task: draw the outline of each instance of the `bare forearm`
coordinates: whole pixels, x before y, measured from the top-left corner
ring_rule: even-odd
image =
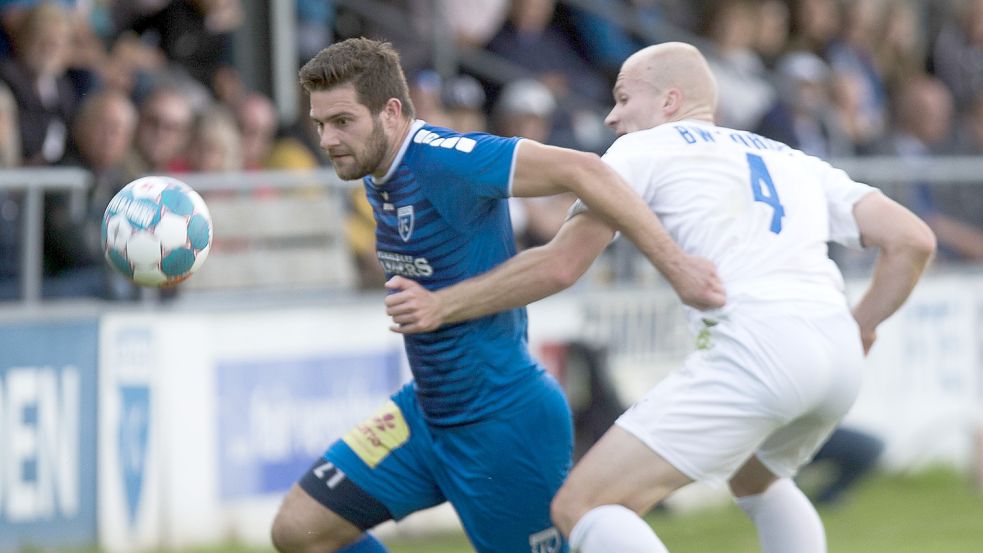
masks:
[[[482,275],[440,290],[435,293],[441,307],[440,314],[444,324],[477,318],[509,309],[520,307],[539,300],[564,289],[571,284],[568,280],[554,276],[547,268],[548,264],[547,255],[543,248],[534,248],[521,253],[506,263]]]
[[[854,317],[862,329],[873,329],[899,309],[909,296],[928,262],[930,256],[927,252],[907,251],[889,252],[880,253],[875,265],[873,277],[863,297],[853,308]]]
[[[684,263],[685,253],[672,239],[659,219],[653,216],[651,209],[637,193],[617,178],[613,171],[603,170],[599,167],[595,174],[583,179],[571,180],[569,185],[572,191],[590,208],[591,212],[607,222],[610,227],[621,232],[637,246],[640,251],[671,283],[675,283]],[[605,186],[598,186],[596,182],[605,182]]]

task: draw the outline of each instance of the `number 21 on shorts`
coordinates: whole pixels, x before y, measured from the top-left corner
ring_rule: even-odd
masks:
[[[751,153],[746,154],[750,170],[750,182],[754,201],[765,203],[773,208],[773,214],[770,226],[771,233],[779,234],[782,229],[782,219],[785,213],[772,178],[763,159],[758,155]]]

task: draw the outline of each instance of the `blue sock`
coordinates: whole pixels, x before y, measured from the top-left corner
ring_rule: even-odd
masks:
[[[344,548],[338,550],[337,553],[389,553],[385,546],[370,534],[366,533],[361,539]]]

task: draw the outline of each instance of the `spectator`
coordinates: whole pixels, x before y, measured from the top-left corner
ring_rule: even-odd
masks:
[[[640,48],[652,42],[651,35],[658,35],[659,32],[666,24],[662,2],[657,3],[650,0],[600,0],[593,3],[593,9],[567,8],[567,15],[577,36],[579,44],[586,50],[585,55],[591,62],[603,70],[608,79],[613,82],[617,75],[622,61]],[[610,13],[625,9],[630,10],[636,28],[626,28],[596,13]],[[634,31],[643,28],[649,35],[640,37]]]
[[[74,84],[67,74],[67,66],[71,50],[72,27],[69,15],[59,4],[41,3],[31,8],[25,15],[15,35],[15,58],[0,60],[0,79],[8,84],[19,106],[19,123],[22,154],[26,165],[49,165],[58,163],[65,154],[68,144],[68,129],[77,106],[78,94]]]
[[[933,61],[935,73],[952,91],[957,108],[962,109],[968,106],[977,92],[983,89],[983,0],[964,0],[957,3],[949,19],[940,32],[934,44]]]
[[[949,153],[948,147],[952,129],[953,99],[951,92],[939,79],[923,74],[907,82],[896,92],[894,130],[886,145],[889,153],[913,160],[934,154]]]
[[[296,35],[297,57],[298,67],[315,55],[322,49],[333,42],[333,27],[336,9],[333,0],[294,0],[296,8]]]
[[[936,183],[930,189],[927,185],[922,192],[927,199],[930,210],[926,220],[936,232],[940,246],[940,260],[959,263],[983,263],[983,191],[974,183]],[[957,128],[957,137],[955,153],[964,155],[983,156],[983,92],[978,92],[968,110],[959,117],[960,124]]]
[[[65,164],[78,166],[91,172],[94,180],[85,200],[80,206],[74,193],[51,194],[46,200],[45,231],[45,260],[46,276],[43,286],[43,294],[48,297],[85,296],[89,297],[134,298],[137,291],[120,276],[109,282],[100,242],[100,227],[103,214],[110,200],[128,181],[123,168],[123,161],[135,132],[137,117],[136,109],[127,97],[112,89],[106,89],[86,96],[72,127],[75,149],[66,156]]]
[[[598,102],[607,102],[609,98],[609,88],[607,80],[579,56],[577,51],[554,21],[556,6],[555,0],[514,0],[507,22],[489,43],[487,49],[526,69],[546,84],[557,98],[564,102],[574,88],[579,94]]]
[[[260,93],[253,93],[245,96],[235,107],[234,112],[242,139],[242,151],[243,167],[247,170],[259,170],[265,168],[276,136],[278,123],[276,108],[270,99]]]
[[[460,46],[478,48],[483,48],[494,35],[501,29],[509,10],[509,0],[438,0],[439,9],[453,36],[454,41]]]
[[[442,87],[442,97],[444,106],[450,119],[450,127],[462,133],[473,132],[487,132],[488,123],[485,110],[486,96],[484,90],[479,82],[471,76],[462,74],[448,79]]]
[[[186,172],[189,168],[186,152],[194,116],[190,99],[180,89],[164,86],[153,90],[140,106],[140,113],[134,143],[125,163],[130,179],[149,174],[175,173]]]
[[[937,78],[923,75],[906,83],[898,92],[895,129],[888,146],[888,153],[898,155],[911,169],[916,176],[920,171],[920,164],[931,155],[951,153],[953,98],[948,88]],[[938,245],[937,257],[940,262],[956,262],[983,259],[983,231],[979,226],[980,193],[974,187],[966,186],[936,185],[916,180],[912,185],[912,192],[908,202],[922,217],[936,234]]]
[[[220,67],[230,63],[232,34],[243,22],[243,13],[240,0],[173,0],[157,12],[140,18],[132,23],[131,29],[147,41],[158,46],[179,69],[207,88],[213,89],[212,79]]]
[[[754,49],[767,67],[774,67],[776,61],[786,50],[790,32],[790,15],[788,4],[783,0],[762,0],[758,6],[757,29],[753,43]]]
[[[18,105],[9,87],[0,81],[0,168],[13,168],[21,165],[22,160],[18,118]]]
[[[829,478],[823,481],[811,495],[814,502],[820,506],[832,506],[842,502],[846,493],[873,470],[884,448],[884,442],[872,434],[844,426],[838,426],[829,438],[821,447],[811,462],[803,468],[803,472],[811,472],[824,467],[831,470]]]
[[[809,52],[794,52],[785,55],[777,62],[776,71],[779,89],[778,99],[763,119],[757,131],[764,136],[777,140],[811,155],[826,159],[854,154],[852,144],[844,132],[835,116],[830,97],[830,69],[822,59]]]
[[[242,145],[244,169],[249,170],[300,169],[312,169],[318,167],[318,159],[301,141],[289,135],[278,136],[278,113],[272,101],[265,95],[258,93],[249,93],[236,106],[235,113],[242,139]]]
[[[757,20],[756,5],[750,0],[720,0],[709,4],[703,18],[704,24],[700,31],[711,43],[707,58],[708,63],[721,91],[717,107],[717,120],[723,126],[747,130],[756,128],[767,110],[774,102],[775,93],[769,81],[767,69],[754,49]]]
[[[925,71],[927,62],[925,25],[920,24],[923,15],[911,0],[897,0],[886,3],[874,45],[877,66],[888,90],[898,89],[904,81]]]
[[[878,148],[878,140],[882,139],[884,134],[883,120],[877,119],[868,119],[870,112],[863,109],[863,95],[861,78],[854,73],[831,73],[831,92],[834,112],[839,128],[843,130],[854,152],[859,155],[874,153]]]
[[[957,153],[965,155],[983,156],[983,89],[976,94],[964,116],[961,118],[962,122],[961,126],[957,129],[958,135],[957,143],[959,146]]]
[[[548,88],[537,80],[527,79],[512,82],[505,87],[498,100],[493,114],[495,133],[504,136],[519,136],[546,143],[552,129],[552,119],[556,111],[556,102]],[[568,193],[554,196],[523,198],[512,197],[508,202],[517,246],[521,249],[545,244],[554,236],[565,219],[567,211],[574,200]]]
[[[442,98],[442,78],[435,70],[426,69],[417,72],[408,82],[410,97],[416,110],[416,117],[436,126],[447,127],[450,123],[450,118],[444,108]]]
[[[837,35],[841,26],[838,0],[791,0],[791,25],[788,49],[796,51],[808,51],[825,58],[827,47]]]
[[[868,0],[854,0],[844,5],[842,21],[843,29],[839,37],[828,46],[826,56],[834,71],[839,75],[853,74],[859,93],[858,116],[868,124],[875,135],[881,135],[886,125],[887,111],[887,94],[881,74],[875,60],[876,41],[878,37],[877,23],[881,20],[883,7],[881,3]]]
[[[20,259],[22,192],[0,189],[0,300],[12,299],[18,296],[18,282]],[[9,88],[0,82],[0,168],[11,168],[19,166],[21,162],[19,132],[17,118],[17,105]]]
[[[189,158],[191,170],[199,172],[232,172],[244,170],[243,161],[242,138],[233,115],[224,107],[216,105],[198,115],[194,124],[190,145]]]

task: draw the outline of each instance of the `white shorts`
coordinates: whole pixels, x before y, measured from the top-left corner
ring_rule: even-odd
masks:
[[[710,328],[710,348],[693,352],[679,369],[675,370],[621,416],[615,423],[634,435],[692,480],[719,483],[728,481],[753,453],[778,477],[793,477],[799,467],[810,459],[853,404],[859,390],[864,355],[857,324],[846,309],[821,306],[822,315],[806,317],[789,314],[787,308],[778,313],[732,313]]]

